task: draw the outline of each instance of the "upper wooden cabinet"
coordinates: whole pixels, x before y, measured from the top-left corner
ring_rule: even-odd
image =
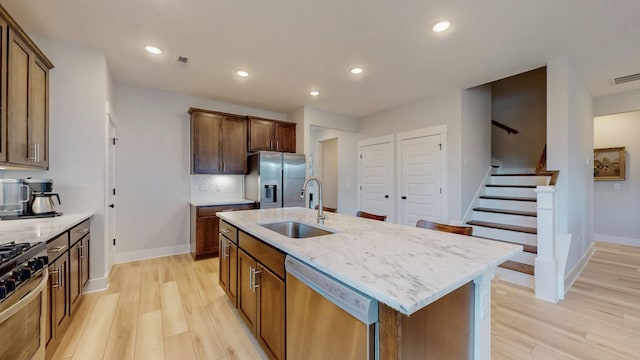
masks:
[[[249,116],[249,151],[256,151],[265,150],[287,152],[296,152],[296,124],[294,123],[271,120]]]
[[[0,5],[0,27],[1,37],[0,52],[2,60],[0,62],[0,125],[0,162],[21,167],[34,167],[47,169],[49,164],[49,118],[48,102],[49,90],[49,71],[54,66],[4,9]]]
[[[195,108],[190,108],[189,113],[191,117],[191,152],[192,156],[191,167],[191,173],[196,174],[247,174],[247,125],[245,117]]]

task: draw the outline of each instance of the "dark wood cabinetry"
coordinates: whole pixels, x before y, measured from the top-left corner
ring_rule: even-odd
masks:
[[[284,264],[285,254],[274,248],[234,228],[238,235],[237,258],[237,304],[238,313],[256,338],[270,359],[285,359],[285,295]],[[232,273],[221,268],[226,264],[220,261],[220,273],[226,272],[231,279]],[[230,279],[227,284],[231,283]]]
[[[246,118],[235,115],[194,108],[190,108],[189,113],[191,117],[191,151],[192,155],[191,170],[192,174],[247,174],[247,123]]]
[[[54,67],[51,63],[1,6],[0,8],[0,30],[2,34],[2,42],[0,51],[2,58],[0,73],[1,88],[0,93],[0,101],[2,106],[0,160],[14,165],[47,169],[49,164],[48,151],[49,133],[48,108],[49,70]]]
[[[70,319],[75,313],[81,302],[83,290],[89,279],[89,266],[90,220],[87,220],[47,242],[47,250],[50,263],[48,268],[49,272],[46,317],[45,321],[46,331],[46,357],[50,358],[63,337]]]
[[[237,284],[238,258],[237,235],[237,229],[234,227],[221,220],[220,221],[219,229],[220,227],[219,242],[220,246],[219,267],[219,284],[225,291],[230,301],[237,307]]]
[[[244,210],[253,209],[256,204],[233,204],[229,205],[209,206],[191,206],[191,229],[190,244],[192,257],[197,260],[205,258],[218,256],[220,254],[219,245],[219,220],[216,216],[217,212],[223,211]]]
[[[256,151],[265,150],[287,152],[296,152],[296,124],[294,123],[271,120],[254,117],[249,116],[249,151]]]

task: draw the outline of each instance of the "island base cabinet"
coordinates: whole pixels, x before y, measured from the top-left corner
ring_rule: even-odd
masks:
[[[396,360],[401,359],[469,359],[473,358],[474,299],[474,283],[468,283],[410,316],[405,316],[383,304],[379,304],[380,337],[379,341],[380,359]]]
[[[256,338],[267,355],[272,360],[285,360],[285,283],[272,272],[254,259],[241,249],[238,249],[238,313],[252,333]]]
[[[257,280],[257,295],[258,319],[256,336],[263,349],[270,359],[279,359],[281,360],[285,358],[285,282],[280,279],[265,267],[258,263]]]
[[[233,242],[226,238],[221,233],[219,243],[220,241],[219,274],[219,284],[224,290],[232,304],[237,308],[237,276],[238,252],[237,247]]]
[[[240,316],[255,337],[256,334],[257,299],[253,282],[255,269],[257,268],[257,262],[249,255],[239,248],[238,253],[238,295],[237,299],[238,303],[238,311]]]

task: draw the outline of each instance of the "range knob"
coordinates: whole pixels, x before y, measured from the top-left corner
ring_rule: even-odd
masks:
[[[13,291],[15,291],[16,285],[16,283],[14,279],[12,279],[8,278],[10,279],[5,279],[2,285],[5,287],[7,293],[9,293]]]
[[[38,259],[33,259],[28,261],[28,265],[32,272],[35,272],[43,268],[44,267],[44,263],[42,260]]]
[[[4,285],[0,285],[0,300],[4,299],[7,295],[7,291],[5,286]]]
[[[24,268],[18,268],[20,269],[14,271],[14,274],[13,274],[16,279],[16,280],[21,282],[26,280],[30,278],[32,273],[30,268],[26,267],[22,267]]]
[[[48,256],[41,256],[37,258],[39,259],[38,260],[43,262],[43,263],[45,266],[49,264],[49,260]]]

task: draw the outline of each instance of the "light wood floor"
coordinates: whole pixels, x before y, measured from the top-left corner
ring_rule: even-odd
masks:
[[[58,359],[199,359],[215,360],[230,359],[249,360],[266,358],[230,306],[217,283],[217,258],[194,262],[188,254],[117,265],[112,271],[110,288],[106,291],[87,295],[53,358]],[[640,248],[603,244],[599,243],[591,260],[563,303],[551,304],[535,299],[531,290],[497,280],[493,284],[492,325],[493,359],[640,359]]]

